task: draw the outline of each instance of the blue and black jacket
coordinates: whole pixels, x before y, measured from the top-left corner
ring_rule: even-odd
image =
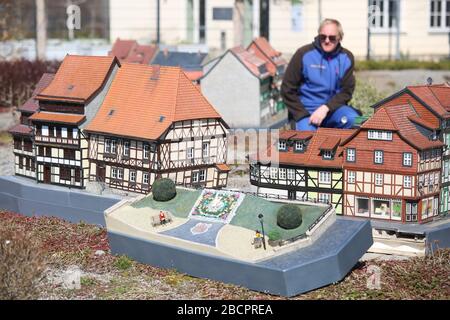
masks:
[[[289,118],[298,121],[305,117],[309,116],[312,111],[324,104],[330,109],[330,113],[342,106],[347,104],[351,99],[355,87],[354,66],[354,58],[352,53],[338,44],[334,51],[328,53],[323,50],[317,36],[313,43],[302,47],[294,54],[285,72],[281,89],[281,93],[285,103],[289,111]]]

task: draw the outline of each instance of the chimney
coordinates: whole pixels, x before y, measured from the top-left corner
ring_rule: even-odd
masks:
[[[151,80],[157,80],[159,79],[160,71],[160,65],[153,65],[152,68]]]

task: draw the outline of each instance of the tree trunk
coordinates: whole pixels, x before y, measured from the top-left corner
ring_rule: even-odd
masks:
[[[36,58],[39,60],[47,60],[45,55],[46,51],[47,31],[47,22],[46,11],[45,0],[36,0]]]

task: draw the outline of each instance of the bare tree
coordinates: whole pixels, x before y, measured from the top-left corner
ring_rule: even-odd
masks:
[[[234,45],[236,46],[243,45],[244,39],[244,17],[245,5],[244,0],[235,0],[234,5],[233,21],[234,29]]]

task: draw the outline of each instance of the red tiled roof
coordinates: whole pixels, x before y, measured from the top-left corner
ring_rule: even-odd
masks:
[[[279,132],[279,138],[282,139],[302,140],[306,140],[310,139],[313,136],[314,132],[312,131],[306,131],[288,130],[283,130]]]
[[[107,54],[110,56],[116,56],[119,60],[121,62],[136,63],[149,65],[157,50],[157,46],[153,45],[140,45],[134,40],[125,40],[117,39],[114,44],[111,51]]]
[[[380,108],[382,109],[377,109],[375,113],[365,122],[364,121],[363,125],[360,127],[366,129],[385,130],[389,130],[396,131],[397,129],[396,125],[395,124],[392,120],[387,113],[385,108]]]
[[[35,99],[37,95],[49,85],[54,78],[55,75],[50,73],[44,73],[39,81],[36,86],[33,92],[31,97],[21,106],[19,107],[19,111],[33,113],[37,111],[39,107],[38,100]]]
[[[435,87],[424,85],[422,86],[408,86],[407,88],[420,99],[424,102],[430,107],[438,114],[442,117],[446,117],[450,116],[446,108],[437,97],[431,88],[435,88],[436,93],[440,90]],[[442,91],[446,90],[445,91],[448,96],[450,93],[450,88],[446,88],[442,87]],[[439,96],[442,100],[442,102],[446,101],[442,92],[439,92]]]
[[[294,152],[293,147],[289,147],[287,151],[282,151],[278,152],[279,159],[279,163],[283,164],[310,167],[341,168],[342,166],[342,154],[343,148],[338,145],[333,159],[327,160],[323,160],[321,153],[321,146],[328,143],[327,140],[340,141],[346,139],[352,135],[357,130],[355,129],[320,128],[316,131],[297,131],[300,137],[312,137],[304,153],[298,152]],[[263,155],[267,152],[267,157],[272,157],[272,150],[277,150],[277,144],[270,146],[268,150],[260,153],[260,159],[268,159]],[[287,130],[287,132],[280,133],[280,138],[285,136],[292,135],[292,130]],[[256,161],[255,155],[249,158]]]
[[[53,81],[41,93],[37,95],[37,100],[51,100],[84,103],[95,93],[101,88],[114,64],[119,63],[115,57],[87,56],[67,55],[56,73]]]
[[[409,105],[403,106],[395,106],[385,107],[385,109],[392,121],[395,122],[399,130],[399,135],[411,145],[417,149],[422,150],[439,147],[443,145],[439,140],[431,141],[420,132],[417,129],[413,124],[409,118],[410,116],[414,116],[416,115]]]
[[[134,47],[138,45],[136,41],[134,40],[125,40],[117,39],[113,45],[113,46],[111,50],[108,54],[108,55],[112,56],[116,56],[121,62],[124,59],[126,59]]]
[[[9,129],[8,132],[14,135],[15,134],[27,135],[31,135],[32,131],[32,128],[29,126],[23,124],[19,124]]]
[[[265,78],[270,75],[270,73],[266,66],[266,61],[258,57],[253,53],[246,50],[242,47],[238,46],[231,49],[230,50],[250,71],[252,73],[256,76],[260,78]],[[262,74],[260,68],[266,69]]]
[[[38,112],[34,114],[28,118],[33,121],[51,122],[69,124],[78,125],[82,123],[85,119],[85,116],[83,115],[66,114],[60,113]]]
[[[88,131],[153,140],[160,138],[173,122],[178,121],[211,118],[221,118],[217,112],[186,76],[180,67],[168,67],[152,65],[144,65],[124,63],[118,71],[104,100],[99,110],[94,118],[84,130]]]
[[[226,164],[216,164],[216,166],[219,170],[220,171],[226,171],[226,172],[231,170],[231,168]]]
[[[189,80],[193,81],[197,80],[201,77],[203,76],[203,71],[188,71],[184,70],[184,72],[188,78]]]
[[[411,115],[407,117],[409,118],[408,119],[413,122],[422,126],[430,130],[432,130],[436,129],[434,125],[430,123],[416,115]]]
[[[287,65],[287,61],[281,57],[281,52],[275,50],[270,44],[264,37],[259,37],[252,41],[252,42],[247,48],[247,50],[255,54],[260,58],[267,62],[267,67],[273,76],[277,70],[277,66]]]
[[[319,148],[321,150],[334,150],[337,146],[340,143],[341,139],[340,137],[329,137],[329,138],[323,141]]]

